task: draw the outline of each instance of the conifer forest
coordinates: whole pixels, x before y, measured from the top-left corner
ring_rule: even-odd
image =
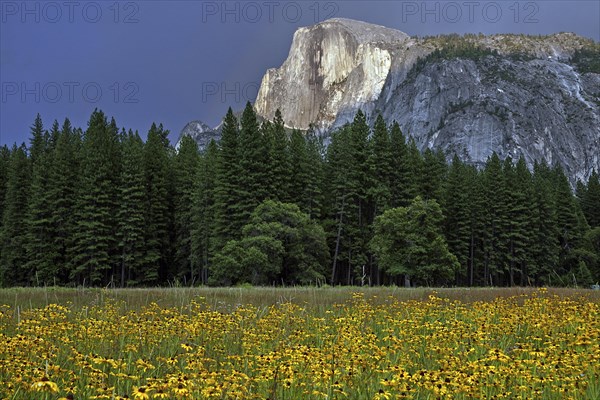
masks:
[[[273,121],[260,122],[249,103],[238,119],[230,108],[223,120],[220,143],[212,142],[201,152],[193,139],[184,136],[176,147],[168,141],[169,131],[154,123],[145,135],[121,127],[98,109],[91,114],[86,129],[74,128],[68,120],[46,127],[39,115],[32,124],[29,143],[0,149],[0,286],[103,286],[124,287],[186,285],[366,285],[461,286],[588,286],[600,280],[600,179],[595,170],[587,182],[572,183],[561,168],[539,162],[529,171],[524,159],[500,159],[494,152],[484,165],[467,165],[457,156],[427,149],[421,152],[412,138],[395,123],[389,124],[379,115],[371,129],[366,115],[359,111],[352,122],[326,137],[287,129],[279,112]]]

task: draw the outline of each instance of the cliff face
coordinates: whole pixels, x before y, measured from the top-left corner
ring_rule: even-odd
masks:
[[[398,120],[405,133],[412,135],[421,147],[441,148],[450,156],[456,152],[465,162],[484,163],[494,150],[502,157],[523,155],[530,166],[537,160],[561,164],[572,180],[586,179],[593,169],[600,170],[600,74],[593,72],[581,72],[571,60],[576,51],[587,46],[597,49],[598,44],[569,33],[540,37],[508,35],[456,37],[412,38],[399,31],[351,20],[335,19],[296,31],[288,58],[279,69],[270,69],[264,76],[255,106],[258,115],[272,119],[276,109],[280,109],[287,126],[307,130],[311,124],[322,131],[328,131],[351,121],[359,108],[373,117],[380,112],[388,122]],[[464,48],[456,52],[457,42]]]
[[[281,111],[284,119],[290,127],[307,130],[310,124],[315,124],[324,129],[331,127],[337,119],[339,113],[349,108],[355,109],[357,104],[371,103],[379,98],[392,67],[394,52],[402,46],[410,45],[411,39],[405,34],[399,31],[351,20],[335,19],[307,28],[301,28],[295,33],[289,56],[280,69],[269,69],[263,79],[255,105],[257,112],[270,120],[278,107]]]

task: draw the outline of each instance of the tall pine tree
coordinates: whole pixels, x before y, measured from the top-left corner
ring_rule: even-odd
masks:
[[[77,201],[75,205],[76,213],[76,223],[74,228],[73,237],[72,259],[73,265],[70,276],[74,283],[96,285],[108,283],[112,277],[111,273],[118,254],[116,235],[116,226],[117,198],[119,185],[120,167],[120,157],[118,132],[113,121],[109,124],[103,112],[95,110],[90,118],[83,142],[81,166],[81,171]]]
[[[26,219],[31,175],[30,162],[27,157],[26,149],[23,143],[19,148],[15,144],[11,151],[7,173],[7,179],[4,206],[3,224],[0,236],[0,284],[4,286],[24,285],[30,283],[30,278],[25,267],[27,260],[25,248],[27,231]]]

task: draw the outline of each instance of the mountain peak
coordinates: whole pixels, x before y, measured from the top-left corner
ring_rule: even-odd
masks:
[[[186,125],[181,131],[175,147],[178,149],[180,144],[181,140],[184,136],[188,136],[195,140],[198,145],[200,150],[204,150],[211,140],[218,140],[220,136],[216,128],[215,129],[211,128],[206,124],[199,120],[195,120],[186,124]]]

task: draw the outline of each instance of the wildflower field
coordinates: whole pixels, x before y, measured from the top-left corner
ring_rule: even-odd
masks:
[[[600,399],[600,300],[597,292],[538,289],[516,291],[483,290],[345,289],[250,289],[140,290],[36,291],[0,290],[0,399],[205,399],[438,399]]]

